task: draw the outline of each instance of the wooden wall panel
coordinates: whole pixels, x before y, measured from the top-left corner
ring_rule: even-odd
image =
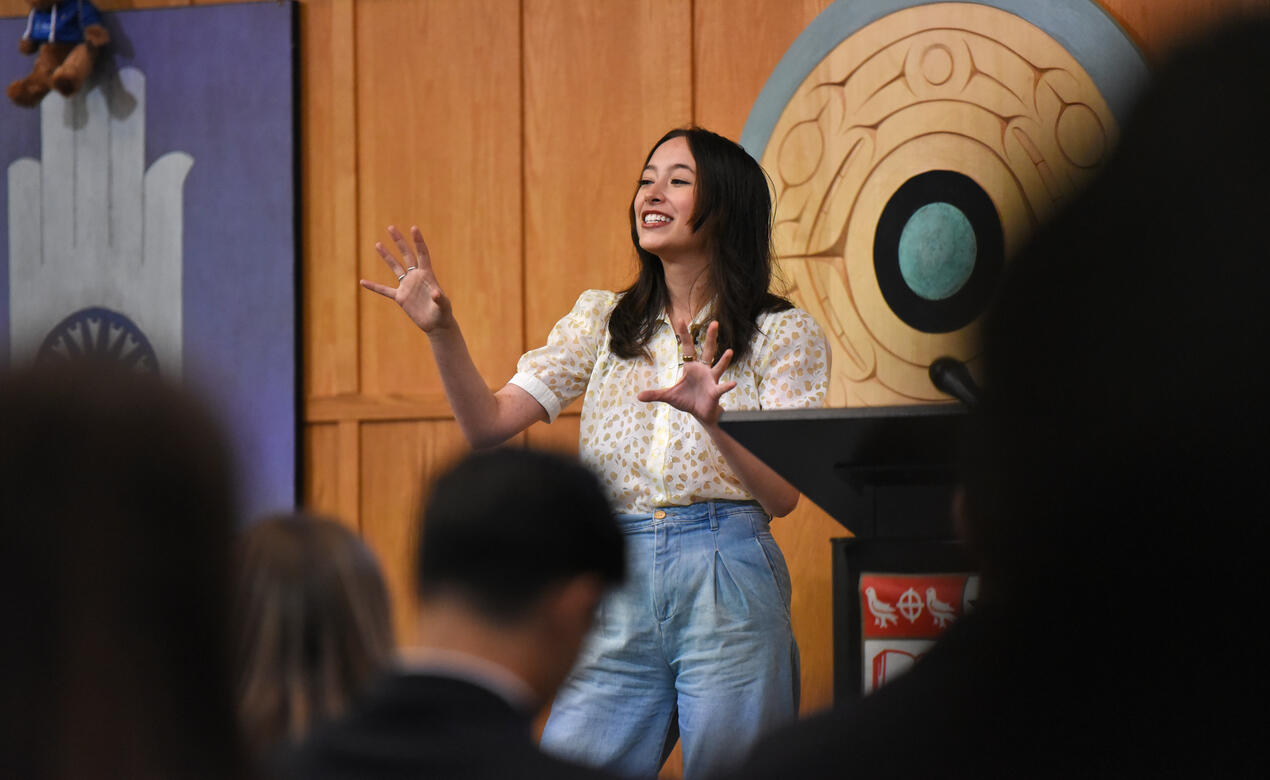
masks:
[[[1170,0],[1166,2],[1147,0],[1099,0],[1100,4],[1121,24],[1140,47],[1151,63],[1159,64],[1172,48],[1224,19],[1246,13],[1270,8],[1270,0]]]
[[[300,52],[326,52],[326,56],[301,57],[299,67],[301,125],[299,135],[303,185],[301,194],[302,298],[300,305],[303,332],[302,361],[306,420],[313,421],[314,399],[355,397],[359,390],[359,289],[353,281],[357,275],[357,146],[356,75],[353,0],[326,0],[303,4],[299,10]],[[361,529],[360,426],[357,418],[341,418],[306,437],[306,456],[315,459],[306,468],[304,500],[310,507],[328,513],[357,529]],[[322,468],[324,477],[312,473]]]
[[[358,309],[361,289],[357,285],[357,163],[353,0],[331,0],[300,7],[300,46],[302,52],[328,51],[329,57],[303,57],[300,67],[300,149],[304,186],[300,192],[304,257],[301,306],[304,334],[303,378],[305,398],[354,394],[358,389]]]
[[[525,294],[527,347],[542,344],[552,325],[570,309],[580,292],[588,288],[619,289],[633,280],[636,267],[627,215],[644,158],[650,145],[667,130],[691,121],[691,4],[689,0],[524,0],[525,155]]]
[[[391,593],[394,625],[399,641],[408,639],[416,602],[413,585],[413,560],[418,531],[415,516],[426,486],[442,470],[469,450],[454,421],[421,421],[417,422],[364,422],[360,432],[362,457],[360,472],[362,490],[361,525],[363,536],[379,558]]]
[[[353,527],[357,527],[356,518],[341,517],[338,496],[339,478],[341,467],[338,424],[333,423],[306,425],[303,434],[303,449],[306,468],[302,480],[302,500],[304,505],[314,511],[339,517]]]
[[[739,139],[750,109],[770,75],[795,39],[834,0],[790,0],[778,3],[771,0],[695,0],[694,50],[697,60],[694,82],[697,123],[733,139]]]
[[[377,239],[389,243],[384,227],[392,222],[404,229],[417,222],[427,237],[439,280],[451,298],[478,367],[493,385],[508,377],[521,348],[520,46],[518,0],[380,0],[356,3],[359,234],[361,275],[389,282],[393,278],[371,246]],[[373,395],[438,391],[440,386],[425,338],[391,302],[365,291],[361,308],[362,394]]]

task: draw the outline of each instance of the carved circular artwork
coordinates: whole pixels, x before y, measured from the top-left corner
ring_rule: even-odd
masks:
[[[158,373],[158,360],[155,352],[145,335],[127,316],[101,307],[90,307],[76,312],[63,320],[51,330],[43,342],[37,355],[37,362],[70,361],[90,358],[116,360],[141,373]]]
[[[1145,67],[1133,43],[1092,3],[1065,4],[1068,15],[1053,15],[1046,2],[940,3],[918,5],[890,0],[858,1],[831,5],[797,41],[756,103],[741,141],[771,174],[777,201],[772,242],[795,301],[820,321],[832,343],[833,367],[830,406],[889,405],[948,400],[931,385],[927,369],[935,358],[949,354],[976,368],[979,325],[1006,262],[1041,222],[1097,172],[1116,140],[1117,122],[1104,92],[1109,86],[1122,109],[1145,80]],[[1096,39],[1091,72],[1054,37],[1055,27],[1080,21],[1083,13],[1088,23],[1084,36],[1058,29],[1066,41]],[[1109,83],[1107,74],[1120,72],[1120,82]],[[1029,21],[1029,8],[1042,18]]]

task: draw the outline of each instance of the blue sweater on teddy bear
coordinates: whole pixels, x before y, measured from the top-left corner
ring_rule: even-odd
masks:
[[[63,0],[45,11],[31,10],[23,37],[48,42],[78,43],[84,41],[84,28],[90,25],[103,23],[100,12],[87,0]]]

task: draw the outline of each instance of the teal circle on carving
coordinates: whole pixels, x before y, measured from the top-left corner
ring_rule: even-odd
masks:
[[[905,283],[915,294],[924,299],[934,301],[947,299],[956,293],[966,284],[974,270],[977,248],[974,230],[968,218],[954,205],[944,202],[931,202],[916,210],[903,227],[898,245],[898,258],[901,275]]]

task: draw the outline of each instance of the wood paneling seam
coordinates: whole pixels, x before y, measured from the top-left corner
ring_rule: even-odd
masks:
[[[696,0],[689,0],[689,97],[690,103],[689,112],[692,125],[699,125],[697,114],[697,55]]]
[[[518,7],[519,12],[518,21],[519,70],[520,158],[520,251],[521,343],[521,352],[529,351],[528,336],[529,329],[527,283],[528,269],[526,229],[527,221],[526,207],[528,171],[526,133],[527,114],[526,107],[526,81],[525,0],[519,0]]]
[[[332,44],[335,52],[345,52],[347,67],[334,69],[332,81],[333,135],[336,159],[334,170],[335,213],[334,238],[336,257],[335,267],[342,271],[353,270],[352,279],[357,277],[357,224],[358,210],[357,155],[358,145],[356,91],[356,19],[353,0],[338,0],[333,7]],[[362,529],[360,421],[344,419],[339,422],[338,478],[340,486],[337,497],[341,515],[352,525]],[[350,336],[339,342],[337,388],[355,393],[360,392],[360,299],[350,277],[347,292],[340,297],[346,303],[341,312]]]
[[[356,17],[352,0],[336,0],[333,10],[332,43],[335,52],[345,52],[347,67],[333,69],[332,88],[333,93],[334,150],[337,162],[334,168],[335,213],[334,238],[337,260],[342,253],[344,260],[337,267],[351,266],[352,278],[357,277],[358,207],[358,189],[357,162],[358,142],[356,94]],[[339,371],[338,388],[345,392],[357,392],[361,386],[359,345],[360,341],[360,295],[350,279],[344,301],[350,304],[346,315],[350,321],[346,323],[352,337],[340,341],[341,353],[337,360]]]

